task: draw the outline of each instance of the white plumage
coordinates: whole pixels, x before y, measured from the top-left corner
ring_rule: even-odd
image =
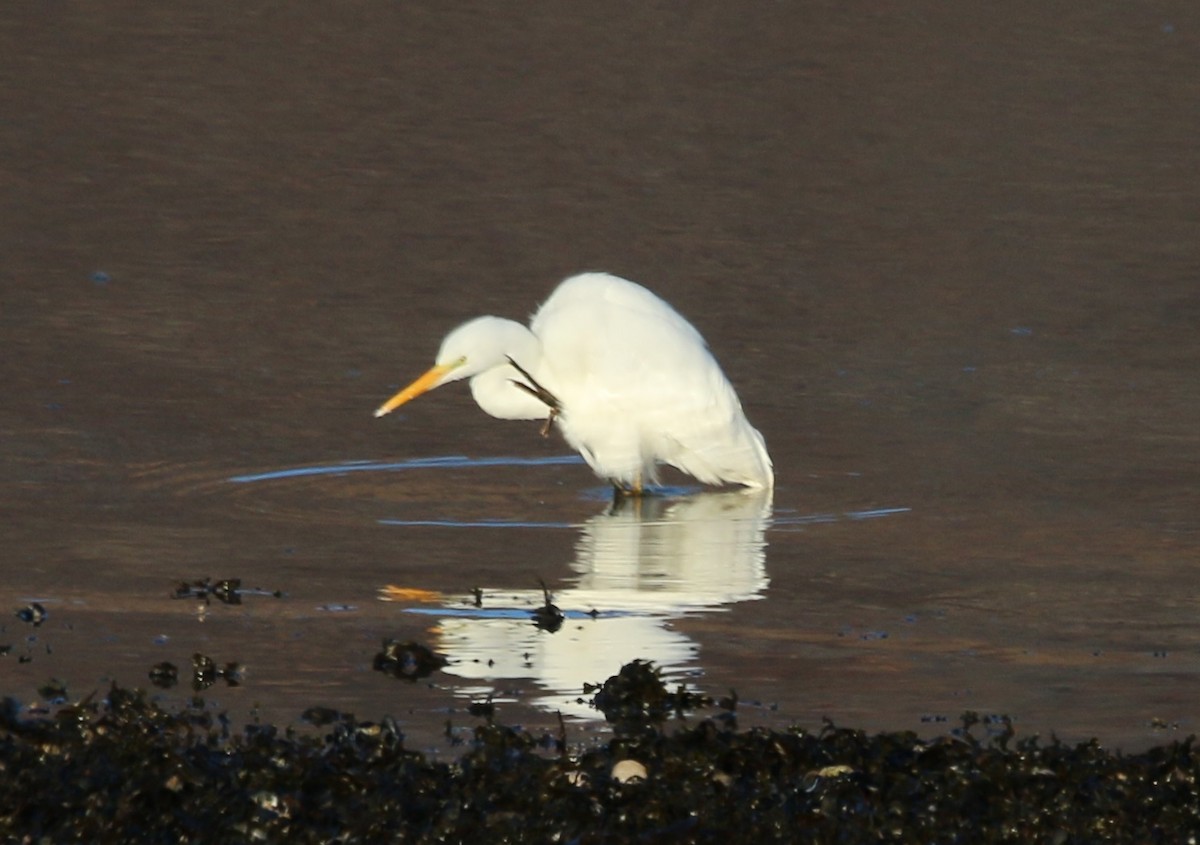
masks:
[[[511,320],[486,315],[467,322],[445,336],[434,367],[375,411],[379,417],[432,388],[470,377],[473,396],[484,412],[502,419],[551,419],[597,474],[625,491],[640,492],[644,484],[657,482],[657,464],[665,462],[709,485],[735,483],[763,489],[773,486],[772,464],[761,434],[747,422],[736,394],[697,330],[667,303],[640,285],[605,273],[587,273],[567,278],[533,316],[529,329]]]

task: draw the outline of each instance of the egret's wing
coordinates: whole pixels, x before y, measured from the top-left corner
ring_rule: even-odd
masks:
[[[542,343],[543,365],[552,371],[550,378],[563,394],[564,406],[610,407],[609,418],[621,414],[643,417],[652,408],[700,409],[712,401],[712,386],[725,380],[698,331],[666,303],[639,285],[605,274],[587,274],[566,280],[532,319],[532,332]]]
[[[755,431],[746,423],[735,393],[697,330],[663,300],[636,284],[605,274],[587,274],[564,281],[533,319],[532,331],[542,342],[543,362],[565,408],[564,433],[600,473],[618,479],[662,459],[707,483],[727,481],[755,483],[740,476],[755,473],[739,467],[761,464]]]
[[[585,273],[570,278],[561,283],[533,317],[531,324],[531,331],[541,339],[553,323],[555,328],[574,321],[562,315],[570,314],[577,320],[585,320],[589,314],[601,319],[615,318],[619,321],[639,318],[644,321],[641,325],[654,325],[702,347],[706,345],[698,331],[668,303],[640,285],[607,273]]]

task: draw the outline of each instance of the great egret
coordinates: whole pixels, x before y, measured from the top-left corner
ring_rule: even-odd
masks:
[[[709,485],[733,483],[761,489],[773,487],[772,463],[760,433],[746,420],[737,396],[698,331],[667,303],[639,284],[605,273],[585,273],[564,280],[533,316],[530,327],[494,316],[477,317],[448,333],[432,368],[375,410],[376,418],[443,384],[469,377],[473,398],[485,412],[500,419],[546,419],[545,433],[555,421],[567,442],[580,453],[595,472],[620,490],[641,494],[644,484],[657,482],[657,463],[667,463]]]

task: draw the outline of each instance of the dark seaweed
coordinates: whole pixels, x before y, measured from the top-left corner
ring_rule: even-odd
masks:
[[[447,665],[447,660],[420,643],[409,641],[403,642],[388,638],[383,641],[381,651],[374,656],[373,669],[400,679],[414,681],[428,676]]]
[[[1134,755],[1111,754],[1093,741],[1074,746],[1013,737],[1008,728],[982,740],[973,731],[986,725],[971,713],[954,735],[927,742],[910,733],[869,734],[828,724],[819,731],[734,730],[718,719],[664,729],[666,717],[682,708],[649,664],[631,664],[599,688],[618,718],[611,741],[584,750],[491,722],[478,726],[459,758],[442,761],[405,749],[402,731],[389,718],[374,724],[325,708],[306,714],[322,733],[255,724],[236,731],[197,701],[178,713],[167,712],[140,691],[113,687],[102,701],[87,700],[61,708],[53,717],[27,718],[11,698],[0,704],[0,840],[119,843],[233,842],[602,843],[864,843],[1021,843],[1184,842],[1200,829],[1199,764],[1192,738]],[[624,771],[644,766],[645,776],[619,777],[613,766],[624,761]]]
[[[231,605],[240,605],[244,596],[250,595],[283,598],[283,592],[279,590],[267,590],[260,588],[244,588],[240,579],[222,579],[214,581],[209,577],[188,582],[180,582],[170,594],[172,599],[195,599],[203,601],[206,605],[211,603],[214,598],[221,603]]]

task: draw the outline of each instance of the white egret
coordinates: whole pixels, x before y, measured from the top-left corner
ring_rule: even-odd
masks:
[[[667,303],[638,284],[604,273],[585,273],[564,280],[533,316],[530,327],[494,316],[483,316],[462,324],[445,336],[434,366],[376,410],[376,418],[443,384],[468,378],[474,399],[485,412],[500,419],[542,419],[557,424],[567,442],[578,451],[597,474],[625,492],[640,493],[645,483],[657,483],[657,464],[666,462],[707,485],[738,484],[756,488],[773,487],[773,469],[762,435],[746,420],[739,399],[697,330]]]

